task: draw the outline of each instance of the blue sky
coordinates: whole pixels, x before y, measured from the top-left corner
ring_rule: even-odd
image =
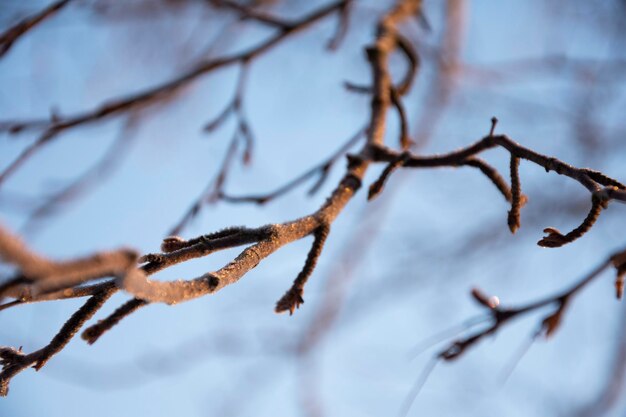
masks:
[[[420,341],[479,312],[468,293],[475,285],[513,305],[561,290],[624,244],[624,206],[614,202],[587,237],[556,251],[536,247],[544,226],[571,229],[585,216],[589,196],[577,183],[522,161],[522,187],[531,199],[522,212],[522,229],[512,237],[506,227],[507,204],[484,177],[466,168],[397,173],[379,199],[368,204],[361,192],[336,221],[318,267],[306,289],[306,303],[292,317],[274,314],[273,306],[300,270],[311,242],[302,240],[280,250],[239,282],[217,294],[172,307],[157,304],[136,312],[91,347],[78,338],[39,372],[27,370],[12,380],[10,397],[0,401],[1,416],[114,415],[303,415],[310,398],[321,398],[326,415],[369,416],[394,415],[431,356],[428,352],[411,361],[406,354]],[[487,133],[492,115],[501,119],[497,129],[528,147],[579,166],[589,166],[623,180],[624,80],[619,71],[606,71],[594,60],[621,59],[618,38],[610,36],[614,14],[585,4],[555,10],[543,1],[474,2],[465,4],[461,57],[454,91],[421,153],[443,152],[472,143]],[[200,128],[220,111],[232,95],[238,71],[230,69],[203,77],[171,102],[147,110],[118,168],[86,195],[66,207],[27,241],[49,257],[64,258],[123,245],[150,253],[216,173],[235,126],[230,122],[209,136]],[[225,15],[213,16],[200,4],[145,20],[93,14],[92,1],[77,2],[16,44],[0,62],[0,114],[2,120],[48,116],[51,108],[64,115],[91,108],[105,100],[163,82],[190,65],[232,19]],[[270,191],[334,152],[369,116],[369,99],[344,91],[342,81],[368,82],[370,74],[362,52],[383,2],[357,1],[348,37],[335,54],[323,49],[336,24],[332,18],[286,42],[251,65],[244,105],[256,138],[253,165],[235,167],[225,188],[234,195]],[[536,342],[504,385],[499,375],[544,316],[530,316],[476,347],[458,361],[437,367],[408,415],[526,416],[567,414],[593,398],[608,371],[624,310],[614,299],[612,277],[607,273],[574,301],[559,332],[550,340]],[[95,163],[118,135],[125,119],[116,118],[63,134],[0,188],[0,192],[39,196],[65,184]],[[184,234],[188,238],[234,224],[254,226],[285,221],[314,211],[323,201],[345,168],[340,160],[321,191],[309,199],[306,186],[262,207],[221,203],[205,208]],[[33,350],[45,345],[81,301],[64,301],[27,306],[0,312],[0,343]],[[432,34],[412,23],[405,28],[408,37],[419,42],[424,67],[405,106],[414,122],[432,106],[431,90],[437,69],[427,45],[437,45],[442,34],[443,12],[440,2],[425,2]],[[338,320],[307,361],[298,360],[285,349],[303,338],[329,290],[327,282],[344,273],[348,282]],[[158,279],[192,278],[220,267],[238,252],[228,251],[163,271]],[[0,5],[1,27],[47,3],[9,0]],[[506,66],[547,56],[567,56],[587,65],[582,75],[565,66]],[[0,135],[0,166],[5,166],[33,137]],[[237,29],[238,40],[224,47],[235,49],[258,41],[270,32]],[[2,222],[15,230],[22,228],[26,213],[2,204]],[[370,246],[351,254],[357,266],[351,274],[345,253],[362,246],[350,239],[363,229],[374,238]],[[506,174],[509,155],[494,149],[484,156]],[[129,296],[118,293],[95,318],[103,318]],[[275,10],[296,17],[308,6],[302,1]],[[391,112],[388,143],[395,144],[398,126]],[[368,174],[367,183],[376,179],[378,167]],[[391,70],[402,72],[399,58]],[[415,135],[425,126],[411,125]],[[587,147],[589,137],[599,142]]]

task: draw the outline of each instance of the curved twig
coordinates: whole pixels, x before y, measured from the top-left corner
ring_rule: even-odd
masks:
[[[179,91],[201,76],[221,68],[226,67],[239,63],[247,63],[268,51],[288,37],[314,24],[340,9],[348,0],[341,0],[330,4],[299,19],[292,22],[272,37],[258,45],[242,52],[200,62],[188,71],[162,84],[132,95],[107,101],[94,110],[65,117],[54,116],[51,120],[35,120],[0,123],[0,131],[7,131],[13,133],[18,133],[26,130],[43,129],[44,131],[36,143],[25,150],[0,174],[0,184],[36,152],[53,139],[58,137],[60,133],[66,130],[92,123],[121,113],[157,102]]]
[[[54,2],[39,12],[31,16],[27,17],[1,34],[0,35],[0,58],[7,53],[19,38],[44,21],[53,16],[68,4],[72,0],[60,0],[55,2]]]

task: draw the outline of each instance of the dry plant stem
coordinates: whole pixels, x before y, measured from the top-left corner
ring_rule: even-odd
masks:
[[[137,120],[136,116],[131,114],[113,143],[98,162],[77,178],[61,190],[48,197],[41,203],[36,205],[34,210],[30,213],[21,231],[25,234],[29,234],[39,229],[44,221],[55,213],[62,206],[73,200],[77,199],[80,195],[94,190],[97,184],[101,182],[109,176],[119,165],[127,154],[128,149],[136,135],[134,135],[134,130]]]
[[[208,0],[214,7],[232,10],[239,14],[241,20],[252,20],[280,30],[288,30],[292,25],[290,22],[279,19],[261,11],[251,8],[230,0]]]
[[[90,296],[106,291],[110,288],[117,290],[114,280],[106,280],[106,281],[96,284],[87,285],[74,287],[52,292],[48,292],[44,294],[14,300],[0,305],[0,311],[20,305],[29,304],[38,302],[79,298]]]
[[[339,20],[336,31],[334,35],[327,44],[327,48],[332,51],[337,50],[344,39],[348,31],[350,16],[351,7],[353,3],[353,0],[349,0],[342,6],[339,12]]]
[[[395,86],[391,86],[391,93],[396,92],[398,96],[403,96],[407,94],[411,88],[419,70],[420,64],[419,57],[409,40],[404,37],[401,33],[397,32],[395,35],[397,46],[403,53],[408,62],[409,66],[401,82]],[[353,92],[363,94],[372,94],[372,87],[352,83],[347,80],[344,84],[345,88]]]
[[[15,265],[18,270],[18,276],[2,285],[1,297],[7,295],[17,299],[13,302],[2,305],[1,309],[35,300],[40,301],[44,299],[60,299],[78,296],[91,295],[90,299],[76,312],[70,318],[47,346],[32,353],[26,355],[12,348],[0,347],[0,360],[2,367],[0,374],[0,397],[7,394],[9,381],[14,375],[31,366],[39,369],[55,354],[59,352],[79,330],[118,288],[110,282],[84,288],[74,287],[88,281],[109,276],[123,277],[132,274],[135,269],[137,253],[124,249],[111,252],[101,252],[89,257],[63,262],[52,261],[44,258],[27,248],[23,242],[0,225],[0,259],[7,263]]]
[[[205,256],[218,250],[229,248],[241,244],[251,243],[265,237],[264,233],[242,227],[232,227],[210,234],[201,236],[194,239],[186,240],[176,237],[165,238],[161,247],[163,254],[149,254],[140,258],[140,262],[148,262],[140,268],[146,275],[150,275],[168,267],[195,258]],[[144,300],[135,298],[128,301],[114,311],[111,315],[85,330],[81,337],[92,345],[103,334],[110,329],[126,316],[149,303]]]
[[[304,266],[302,270],[294,281],[292,286],[276,304],[275,310],[278,314],[289,310],[290,316],[304,302],[303,295],[305,284],[315,268],[322,251],[325,242],[331,227],[326,224],[322,224],[314,233],[314,242],[308,255]]]
[[[22,274],[26,276],[37,276],[43,273],[50,268],[51,262],[29,249],[24,242],[12,234],[0,224],[0,259],[5,262],[15,265],[19,268]]]
[[[13,376],[31,366],[38,370],[53,356],[63,349],[78,331],[86,321],[90,319],[111,296],[117,290],[111,286],[108,290],[103,290],[92,296],[89,299],[79,310],[74,313],[48,345],[43,348],[29,354],[25,355],[18,350],[4,347],[0,347],[0,362],[3,367],[2,372],[0,372],[0,396],[6,396],[8,393],[10,380]]]
[[[408,123],[406,113],[398,92],[394,87],[391,91],[391,96],[392,102],[398,113],[400,121],[400,145],[403,150],[407,150],[411,145],[411,141],[408,134]]]
[[[133,251],[126,249],[108,252],[100,252],[88,257],[62,262],[57,262],[46,259],[28,249],[23,242],[0,225],[0,259],[17,267],[19,271],[18,277],[3,284],[0,297],[7,296],[27,301],[31,298],[58,291],[69,289],[84,282],[108,276],[123,276],[135,266],[138,255]]]
[[[594,193],[592,196],[592,206],[588,214],[581,224],[573,230],[565,235],[562,235],[557,229],[549,227],[543,230],[548,235],[538,242],[539,245],[545,247],[559,247],[567,243],[569,243],[579,238],[587,232],[595,223],[599,216],[603,208],[606,208],[608,204],[608,200],[606,200]]]
[[[203,204],[217,201],[222,192],[222,190],[236,156],[238,148],[238,138],[236,134],[232,139],[224,156],[219,170],[216,175],[209,183],[196,200],[192,204],[177,224],[169,232],[170,235],[179,235],[189,223],[199,214]]]
[[[302,333],[302,338],[297,350],[305,354],[317,346],[330,331],[336,321],[347,296],[351,281],[357,278],[355,275],[360,261],[365,255],[371,242],[375,241],[376,234],[380,231],[378,227],[388,213],[391,202],[390,198],[397,194],[402,181],[397,181],[385,190],[385,199],[374,206],[368,207],[365,215],[357,223],[368,226],[358,228],[344,247],[347,251],[333,262],[335,267],[329,275],[326,285],[326,291],[320,306],[314,314],[312,322]],[[434,113],[427,104],[424,111],[432,115],[436,115],[430,124],[417,124],[414,133],[410,136],[422,139],[412,148],[413,152],[417,151],[417,146],[422,147],[429,140],[428,132],[432,132],[432,127],[441,121],[441,115],[447,110],[445,101]],[[475,157],[476,161],[466,161],[467,165],[488,171],[491,175],[485,174],[490,177],[499,175],[495,169],[484,162]],[[450,21],[447,17],[445,26],[459,26],[458,20]],[[381,295],[381,289],[373,289],[377,297]],[[355,310],[353,305],[350,316],[355,318]],[[504,188],[508,190],[508,184],[501,178]],[[418,68],[419,62],[415,53],[416,72]],[[446,34],[451,32],[444,27],[442,31]],[[409,177],[405,176],[398,180],[405,180]],[[410,44],[409,51],[414,51]],[[381,283],[381,287],[388,288],[388,287]],[[362,303],[362,308],[369,303]],[[400,48],[403,43],[399,41]],[[453,32],[460,35],[459,31]],[[428,103],[429,98],[425,97]],[[417,13],[422,17],[422,13]]]
[[[74,314],[48,346],[28,355],[22,355],[18,361],[10,354],[16,352],[8,348],[2,348],[5,353],[4,369],[0,376],[0,395],[7,395],[9,380],[16,374],[34,364],[39,368],[53,355],[60,351],[82,326],[103,304],[119,288],[111,281],[85,288],[81,294],[79,289],[61,290],[58,298],[66,298],[61,295],[72,296],[92,295],[86,304]],[[258,240],[266,236],[263,228],[257,229],[233,228],[210,235],[206,235],[185,245],[179,242],[182,249],[160,255],[145,255],[141,261],[150,261],[141,268],[146,274],[154,273],[164,268],[195,257],[204,256],[218,250]],[[64,264],[41,267],[46,271],[55,267],[73,276],[74,271],[83,268],[85,277],[117,275],[123,283],[125,277],[133,275],[117,273],[115,266],[108,266],[110,272],[99,273],[102,261],[112,261],[110,257],[100,255]],[[32,260],[33,265],[39,265],[37,255],[29,252],[21,242],[0,227],[0,253],[3,259],[19,266]],[[96,325],[97,330],[85,333],[85,338],[94,342],[97,338],[96,333],[106,331],[106,326],[112,326],[124,316],[140,307],[144,302],[140,300],[133,303],[128,303],[123,309],[119,309],[108,319]],[[136,254],[131,265],[135,266]],[[21,299],[29,300],[25,295]],[[7,359],[7,355],[11,356],[12,360]]]
[[[584,168],[577,168],[557,159],[543,155],[522,146],[515,142],[505,135],[496,135],[490,134],[472,145],[447,154],[428,156],[419,156],[403,153],[398,153],[385,147],[373,147],[371,153],[373,161],[388,162],[391,171],[398,166],[398,161],[403,160],[401,167],[412,168],[454,167],[465,165],[477,166],[498,187],[505,197],[511,196],[512,206],[509,222],[512,231],[517,228],[518,222],[519,209],[525,200],[519,188],[519,176],[517,170],[519,160],[524,159],[543,167],[547,172],[552,171],[571,178],[582,184],[592,195],[592,207],[587,217],[580,226],[565,235],[561,235],[556,229],[549,228],[544,231],[550,234],[538,242],[539,246],[550,247],[558,247],[571,242],[580,237],[590,229],[598,218],[601,211],[612,200],[626,202],[626,187],[622,183],[603,174]],[[506,149],[511,155],[511,175],[512,183],[510,194],[501,177],[489,166],[475,162],[468,162],[484,151],[498,146]]]
[[[96,324],[89,327],[81,334],[81,338],[91,344],[95,343],[99,337],[118,323],[122,319],[128,315],[131,314],[140,308],[148,304],[148,302],[140,299],[135,298],[128,301],[118,308],[109,316],[106,319],[98,321]]]
[[[476,158],[472,157],[464,161],[463,165],[474,167],[479,169],[484,175],[488,177],[501,193],[507,201],[511,202],[512,198],[511,190],[503,177],[499,173],[496,169],[480,158]]]
[[[250,159],[251,147],[253,141],[248,124],[242,111],[243,93],[248,65],[244,64],[241,70],[234,97],[222,112],[212,121],[205,126],[205,131],[211,132],[219,127],[231,114],[235,113],[238,120],[238,127],[223,160],[222,164],[215,178],[207,185],[198,198],[194,201],[178,223],[173,228],[170,232],[171,236],[180,234],[184,229],[199,213],[204,204],[214,203],[220,200],[231,203],[249,203],[264,204],[287,193],[314,175],[319,175],[318,180],[309,191],[310,195],[316,192],[324,183],[333,164],[342,156],[364,135],[366,128],[361,129],[325,161],[321,163],[272,192],[263,195],[233,196],[227,194],[223,189],[237,152],[239,136],[243,138],[245,147],[243,162],[248,163]]]
[[[403,152],[393,161],[388,164],[382,172],[379,178],[375,182],[371,184],[368,194],[368,200],[372,200],[378,196],[382,192],[385,183],[388,178],[394,171],[402,166],[411,155],[407,152]]]
[[[47,19],[53,16],[68,4],[72,0],[60,0],[53,3],[39,12],[24,19],[14,26],[11,27],[0,35],[0,57],[7,53],[18,39],[32,29]]]
[[[235,260],[216,272],[206,274],[193,280],[170,283],[163,283],[148,281],[132,283],[134,290],[141,293],[150,302],[159,301],[173,303],[183,301],[217,291],[227,285],[234,283],[263,259],[284,245],[309,235],[322,225],[330,225],[361,185],[361,181],[370,162],[371,157],[370,153],[372,145],[380,147],[384,141],[386,115],[391,103],[389,94],[391,84],[387,62],[389,54],[397,45],[395,38],[396,31],[395,26],[398,22],[411,16],[419,8],[420,2],[404,0],[398,3],[392,12],[385,16],[379,25],[377,43],[368,49],[368,55],[372,67],[374,82],[374,92],[371,106],[372,110],[370,125],[367,131],[367,143],[358,155],[352,156],[349,160],[348,171],[326,202],[316,213],[287,223],[266,226],[262,231],[270,235],[243,251]],[[132,300],[120,309],[121,313],[116,316],[121,319],[126,311],[132,311],[145,304]],[[145,265],[143,268],[147,276],[151,273]],[[194,252],[200,257],[206,254]],[[156,256],[172,256],[171,253]],[[179,252],[173,252],[177,258]],[[172,240],[166,240],[169,245]]]
[[[98,121],[133,109],[153,103],[170,96],[188,85],[202,75],[209,73],[218,69],[240,63],[248,63],[266,52],[290,36],[310,26],[342,8],[348,0],[342,0],[330,4],[300,19],[291,22],[272,37],[256,46],[239,53],[199,62],[195,67],[179,76],[165,83],[138,93],[122,98],[110,100],[94,110],[72,116],[64,117],[55,116],[50,120],[38,120],[19,122],[7,122],[0,124],[0,130],[16,133],[26,130],[35,129],[45,129],[39,139],[20,154],[0,175],[0,184],[15,171],[38,150],[58,136],[62,131]]]
[[[409,67],[403,79],[395,89],[400,96],[406,95],[410,90],[416,78],[420,65],[419,55],[417,53],[409,40],[400,33],[396,33],[396,39],[398,48],[404,55],[409,65]]]
[[[437,47],[430,51],[432,61],[435,65],[436,69],[434,74],[427,84],[422,94],[425,98],[423,107],[415,121],[415,126],[419,126],[419,132],[413,137],[414,145],[421,146],[430,137],[434,134],[435,126],[441,122],[444,113],[451,103],[454,94],[458,86],[457,80],[459,73],[458,69],[462,60],[462,45],[466,35],[465,30],[469,18],[465,6],[467,2],[455,0],[446,0],[445,5],[445,14],[442,23],[441,31],[442,35]],[[422,52],[429,53],[429,48],[422,48]],[[418,19],[423,24],[423,12]]]
[[[242,111],[242,107],[244,92],[249,70],[249,64],[247,61],[242,63],[235,91],[233,98],[221,113],[212,121],[206,124],[204,128],[205,132],[212,132],[223,124],[229,116],[233,114],[237,117],[239,126],[242,124],[247,124]]]
[[[486,328],[462,339],[454,341],[436,356],[443,360],[450,360],[458,358],[468,349],[487,336],[495,334],[499,330],[507,323],[528,313],[551,305],[556,306],[554,310],[542,320],[539,332],[548,337],[554,334],[561,322],[566,308],[574,297],[584,288],[608,268],[612,267],[616,269],[618,280],[620,275],[626,268],[626,249],[612,255],[568,289],[549,297],[516,308],[503,308],[497,303],[492,302],[490,298],[484,295],[477,289],[472,290],[472,295],[479,304],[486,309],[491,320],[491,324]]]
[[[9,296],[27,302],[31,300],[36,300],[51,293],[60,298],[69,298],[62,295],[73,295],[72,287],[79,285],[85,282],[110,276],[125,276],[135,265],[137,257],[135,252],[123,249],[115,252],[101,252],[89,257],[66,262],[52,263],[39,274],[31,275],[19,275],[26,282],[9,286],[1,296]]]
[[[318,175],[318,179],[308,192],[310,195],[316,192],[323,184],[327,177],[331,166],[353,146],[357,143],[366,132],[366,128],[362,128],[328,158],[275,190],[265,194],[237,196],[230,195],[222,192],[219,199],[229,203],[247,203],[264,204],[268,202],[284,195],[306,181],[313,176]]]
[[[10,176],[25,162],[41,148],[58,135],[59,130],[53,128],[46,130],[30,145],[23,150],[0,174],[0,185]]]
[[[519,176],[519,167],[520,159],[512,155],[510,161],[511,191],[511,208],[508,214],[508,225],[512,233],[515,233],[520,226],[520,211],[523,203],[521,191],[521,186]]]
[[[123,98],[110,100],[93,111],[62,118],[57,117],[52,120],[37,120],[18,122],[8,122],[2,123],[1,130],[16,133],[24,130],[44,128],[48,130],[56,129],[60,131],[96,121],[101,119],[153,101],[157,101],[167,95],[185,86],[196,78],[202,75],[220,68],[240,63],[249,62],[268,51],[286,38],[308,27],[340,9],[348,0],[334,2],[302,18],[291,22],[274,36],[257,46],[239,53],[200,62],[193,68],[187,72],[165,83],[139,93]]]
[[[244,148],[242,160],[244,164],[248,164],[251,160],[253,143],[254,141],[248,121],[243,112],[243,98],[248,71],[248,62],[243,62],[241,67],[234,96],[230,102],[220,114],[213,120],[205,125],[204,131],[208,133],[212,132],[223,124],[233,114],[237,119],[237,127],[232,138],[229,146],[225,154],[220,168],[216,176],[209,183],[202,192],[199,197],[194,200],[190,207],[185,213],[181,219],[170,232],[171,235],[176,235],[181,233],[185,226],[189,224],[200,212],[203,205],[216,202],[221,198],[227,177],[231,170],[237,153],[240,141],[243,141]]]
[[[621,183],[593,171],[573,167],[553,158],[549,158],[521,146],[504,136],[492,134],[469,147],[444,155],[425,157],[391,151],[384,147],[387,114],[393,103],[393,85],[389,74],[388,63],[390,54],[402,45],[397,32],[397,24],[418,13],[421,3],[416,0],[399,0],[393,10],[383,17],[377,28],[376,43],[366,50],[373,74],[371,112],[366,143],[359,153],[349,156],[347,172],[325,203],[314,213],[289,222],[254,228],[235,227],[187,241],[174,236],[163,240],[162,253],[146,255],[140,259],[142,273],[127,273],[130,267],[122,271],[113,270],[107,274],[117,277],[115,281],[107,281],[95,291],[93,287],[82,291],[92,296],[83,307],[72,316],[48,348],[26,355],[8,348],[0,350],[5,366],[2,374],[4,387],[12,376],[34,363],[39,366],[64,346],[82,325],[120,287],[137,296],[119,308],[109,317],[86,331],[84,338],[92,342],[127,315],[150,302],[178,303],[215,292],[235,282],[282,246],[314,234],[315,240],[302,272],[294,283],[294,288],[301,289],[313,269],[330,226],[359,188],[371,162],[389,162],[387,176],[397,167],[473,166],[479,168],[512,201],[521,199],[519,191],[509,190],[495,170],[474,156],[485,150],[498,146],[505,147],[513,157],[530,161],[580,182],[591,192],[594,200],[603,207],[612,199],[626,201],[625,187]],[[495,324],[487,330],[455,343],[449,350],[441,353],[442,359],[451,359],[484,336],[496,332],[500,325],[515,316],[554,303],[558,304],[557,311],[543,321],[547,335],[556,328],[569,298],[581,289],[612,262],[623,277],[626,252],[621,252],[565,293],[518,309],[503,309],[489,305]],[[161,94],[175,90],[201,73],[236,62],[246,62],[277,43],[287,34],[299,29],[332,12],[345,3],[335,3],[313,14],[292,28],[282,30],[278,35],[250,52],[211,62],[182,78],[138,96],[136,102],[123,101],[106,111],[74,120],[73,126],[95,120],[139,104],[145,104]],[[235,259],[220,269],[190,280],[171,282],[150,281],[148,276],[175,264],[211,254],[216,251],[241,246],[246,246]],[[28,251],[18,240],[5,238],[0,228],[0,252],[5,259],[17,265],[26,278],[32,280],[27,268],[49,268],[49,262]],[[78,282],[78,276],[64,282],[68,296],[75,296],[81,290],[76,286],[107,272],[99,269]],[[86,260],[63,264],[71,270],[70,266],[82,265]],[[585,228],[590,228],[597,215],[587,222]],[[27,357],[28,365],[23,366],[22,357]],[[47,290],[59,293],[56,286]],[[224,181],[218,177],[217,181],[220,185]]]

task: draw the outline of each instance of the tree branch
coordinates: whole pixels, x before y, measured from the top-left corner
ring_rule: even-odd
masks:
[[[166,98],[179,91],[201,76],[221,68],[226,67],[239,63],[248,63],[267,52],[290,36],[307,28],[333,13],[341,9],[348,0],[341,0],[330,4],[294,22],[287,28],[281,30],[272,37],[258,45],[242,52],[200,62],[190,70],[162,84],[132,95],[107,101],[94,110],[65,117],[54,116],[51,120],[35,120],[0,123],[0,131],[6,131],[12,133],[18,133],[26,130],[43,129],[43,133],[35,143],[27,148],[6,168],[0,174],[0,185],[37,151],[57,137],[61,132],[108,118],[133,109],[155,103]]]
[[[416,168],[453,167],[465,165],[479,166],[481,170],[498,188],[508,200],[510,195],[512,206],[508,219],[509,228],[514,232],[519,226],[519,210],[526,200],[520,190],[518,168],[519,160],[524,159],[542,167],[548,172],[551,170],[575,180],[581,184],[591,193],[592,205],[590,212],[581,225],[565,235],[553,228],[544,229],[549,235],[538,242],[541,247],[557,247],[570,243],[584,235],[594,224],[603,208],[612,200],[626,202],[626,187],[622,183],[603,174],[584,168],[577,168],[557,159],[540,154],[518,144],[505,135],[493,135],[493,129],[489,135],[470,146],[443,155],[419,156],[406,152],[398,153],[385,147],[374,146],[371,153],[374,161],[388,162],[388,166],[371,188],[376,196],[381,190],[385,180],[397,167]],[[475,156],[493,147],[502,147],[511,154],[511,189],[505,186],[503,179],[494,169],[476,161]]]
[[[39,12],[27,17],[1,34],[0,35],[0,58],[5,55],[19,38],[44,21],[53,16],[68,4],[72,0],[61,0],[52,3],[48,6]]]

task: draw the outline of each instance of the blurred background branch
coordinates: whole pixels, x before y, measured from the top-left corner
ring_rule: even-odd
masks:
[[[292,317],[272,315],[272,307],[301,267],[311,242],[294,242],[263,262],[245,281],[211,299],[200,299],[172,308],[157,306],[135,315],[92,348],[74,342],[36,375],[28,371],[12,382],[12,393],[1,405],[11,415],[43,413],[43,406],[23,399],[38,393],[47,415],[62,415],[61,401],[70,391],[78,407],[111,396],[93,415],[176,412],[191,415],[384,415],[399,407],[431,355],[423,355],[411,362],[405,356],[415,344],[477,313],[466,293],[476,286],[514,306],[555,293],[624,244],[623,206],[611,204],[585,236],[556,251],[542,251],[534,245],[546,222],[565,229],[589,215],[589,194],[574,184],[523,164],[514,170],[529,201],[519,212],[522,227],[513,238],[505,225],[507,205],[494,187],[467,168],[459,172],[401,169],[410,159],[401,155],[408,145],[414,161],[466,146],[486,133],[487,121],[495,114],[501,121],[497,130],[517,139],[522,146],[581,168],[590,167],[623,182],[624,122],[624,2],[522,2],[508,5],[450,0],[445,2],[425,1],[421,10],[401,26],[400,52],[389,55],[389,76],[399,87],[419,65],[419,75],[404,98],[389,90],[390,110],[385,132],[389,178],[379,199],[366,205],[362,191],[333,226],[306,293],[306,304]],[[0,59],[1,169],[0,207],[4,223],[24,236],[33,252],[62,260],[126,244],[151,254],[167,230],[195,237],[233,224],[264,225],[313,213],[343,176],[342,158],[373,130],[358,130],[369,113],[372,79],[362,51],[373,40],[374,28],[394,2],[361,1],[322,1],[90,0],[59,2],[10,0],[0,5]],[[410,412],[443,415],[615,415],[623,405],[621,307],[611,302],[614,281],[599,279],[587,285],[566,312],[567,318],[549,343],[534,343],[503,387],[495,388],[499,373],[545,312],[500,330],[493,344],[480,344],[452,367],[436,367]],[[0,343],[17,347],[3,357],[28,367],[21,349],[35,353],[81,305],[72,300],[18,307],[36,299],[16,298],[0,314]],[[237,255],[228,248],[209,257],[179,264],[158,274],[164,282],[227,264]],[[144,304],[111,294],[112,301],[102,307],[102,317],[113,317],[91,327],[103,331]],[[498,151],[471,166],[508,177],[510,160]],[[30,288],[17,266],[1,265],[2,283]],[[115,284],[99,280],[71,288],[70,296],[89,295]],[[363,180],[366,185],[374,183],[384,167],[372,167]],[[441,353],[453,339],[443,339],[431,349]],[[155,358],[148,372],[136,358]],[[409,44],[419,61],[401,51]],[[289,193],[302,186],[318,193]]]

